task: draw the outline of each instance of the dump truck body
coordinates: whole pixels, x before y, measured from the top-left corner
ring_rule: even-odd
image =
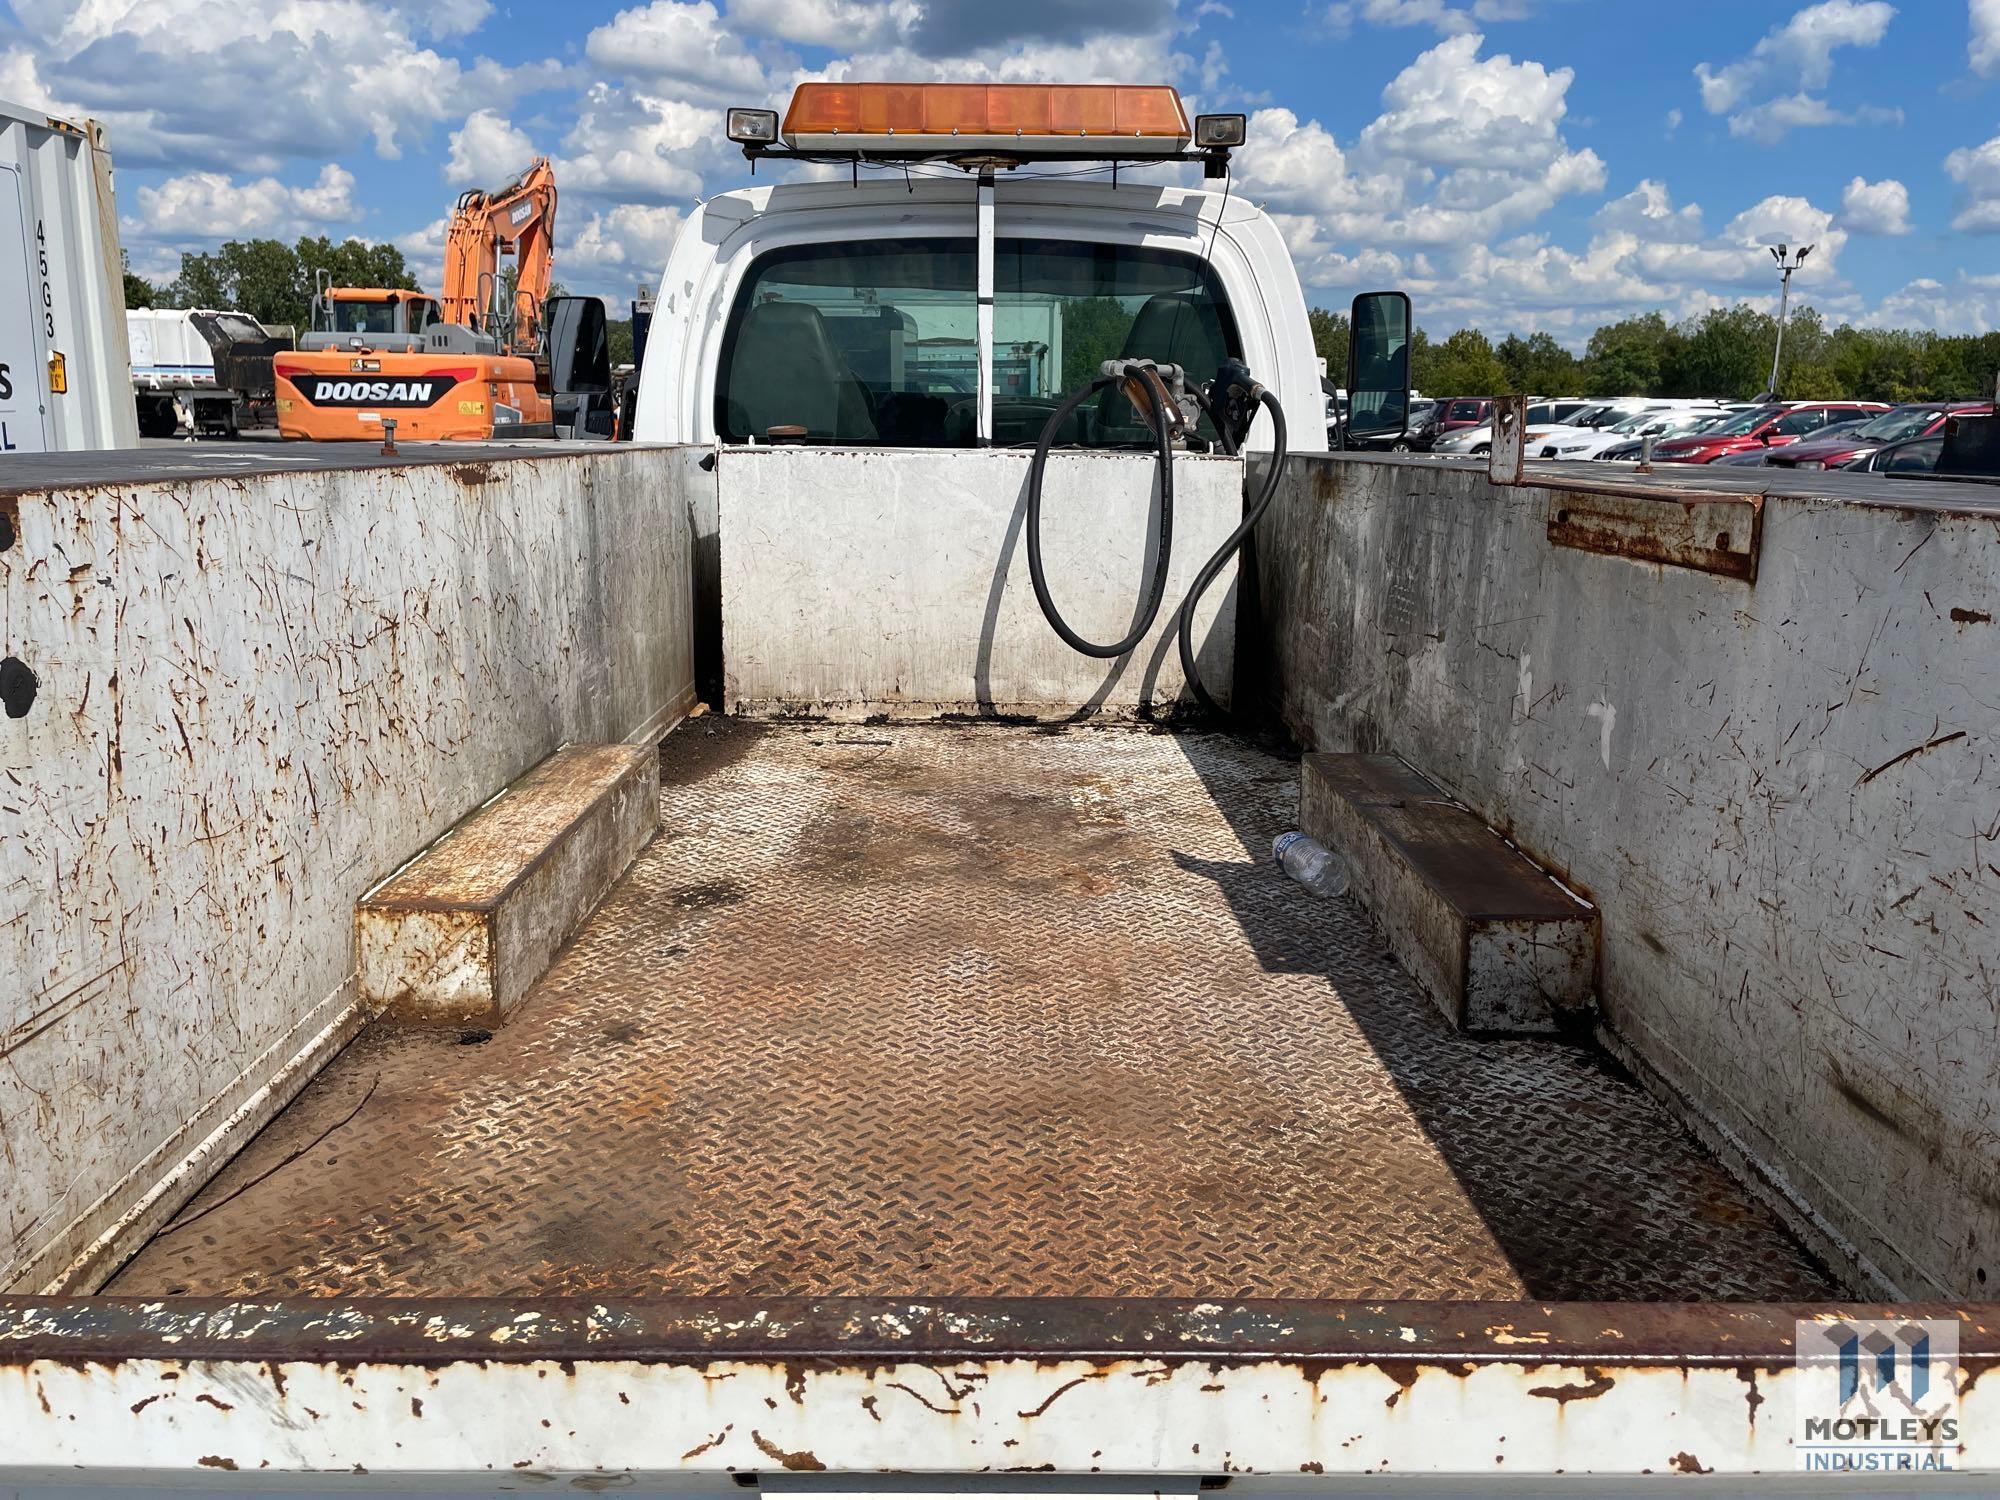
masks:
[[[1115,400],[1096,402],[1044,465],[1009,436],[1056,409],[1047,385],[963,406],[964,196],[792,186],[692,221],[662,283],[638,404],[642,443],[24,456],[0,496],[0,973],[5,1285],[0,1304],[0,1471],[11,1481],[281,1485],[364,1471],[370,1485],[1126,1494],[1502,1481],[1599,1495],[1686,1474],[1749,1490],[1856,1475],[1879,1490],[1987,1480],[2000,1463],[1991,1000],[2000,906],[1987,861],[1994,491],[1851,475],[1637,476],[1368,456],[1175,451],[1172,599],[1241,519],[1246,482],[1276,484],[1253,554],[1226,565],[1190,625],[1202,677],[1231,718],[1199,717],[1164,617],[1120,660],[1071,654],[1047,632],[1023,552],[1028,489],[1040,469],[1045,581],[1085,633],[1116,636],[1157,556],[1158,463]],[[1159,336],[1262,361],[1305,438],[1324,432],[1297,279],[1228,269],[1276,231],[1256,210],[1054,182],[995,189],[1046,232],[993,281],[1019,308],[1073,391],[1083,301],[1112,360]],[[1315,899],[1270,861],[1271,837],[1301,823],[1352,860],[1354,898]],[[822,386],[753,384],[786,357]]]

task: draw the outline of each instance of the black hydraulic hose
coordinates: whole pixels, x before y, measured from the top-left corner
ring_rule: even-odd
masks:
[[[1270,412],[1274,427],[1274,444],[1261,491],[1241,522],[1202,568],[1179,612],[1177,627],[1179,655],[1185,680],[1199,703],[1210,712],[1219,715],[1224,712],[1209,695],[1201,680],[1192,641],[1193,618],[1198,602],[1231,556],[1250,535],[1274,499],[1287,453],[1287,429],[1283,410],[1271,391],[1259,388],[1258,400]]]
[[[1160,390],[1150,390],[1154,430],[1158,442],[1159,532],[1156,568],[1138,621],[1126,637],[1112,644],[1099,644],[1082,637],[1063,619],[1050,593],[1043,565],[1041,527],[1043,473],[1054,437],[1064,421],[1093,394],[1121,380],[1120,376],[1101,376],[1067,398],[1050,417],[1037,440],[1028,480],[1026,543],[1033,589],[1044,615],[1059,637],[1079,653],[1096,658],[1115,658],[1127,654],[1143,640],[1156,619],[1166,593],[1170,565],[1173,510],[1171,426]]]

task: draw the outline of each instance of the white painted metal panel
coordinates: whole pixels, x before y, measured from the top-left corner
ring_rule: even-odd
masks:
[[[1028,453],[1014,451],[730,449],[718,456],[725,701],[733,710],[850,716],[995,712],[1057,718],[1092,708],[1129,714],[1142,705],[1170,710],[1184,689],[1173,623],[1196,573],[1241,518],[1242,461],[1214,456],[1176,457],[1171,579],[1152,631],[1128,657],[1107,662],[1074,653],[1049,627],[1031,590],[1024,533]],[[1150,455],[1061,451],[1049,458],[1045,482],[1044,547],[1051,590],[1070,623],[1087,637],[1108,642],[1128,634],[1153,565],[1156,462]],[[1226,704],[1234,653],[1234,561],[1204,595],[1193,636],[1204,683]]]
[[[102,1319],[160,1323],[203,1351],[185,1355],[159,1341],[113,1355],[28,1358],[0,1339],[0,1479],[77,1476],[130,1483],[216,1479],[216,1491],[357,1473],[369,1484],[464,1484],[477,1473],[539,1486],[614,1490],[710,1476],[925,1476],[938,1492],[1006,1493],[1117,1475],[1173,1484],[1182,1476],[1230,1476],[1230,1488],[1282,1481],[1287,1495],[1483,1479],[1522,1494],[1614,1494],[1704,1475],[1699,1494],[1737,1494],[1732,1482],[1816,1495],[1834,1481],[1802,1471],[1794,1431],[1809,1380],[1783,1348],[1729,1348],[1734,1324],[1775,1324],[1787,1311],[1743,1305],[1732,1313],[1665,1308],[1650,1339],[1615,1306],[1482,1304],[1202,1304],[1183,1317],[1216,1329],[1212,1349],[1103,1350],[1075,1331],[1082,1351],[898,1353],[893,1340],[864,1354],[792,1336],[790,1308],[729,1302],[704,1315],[718,1349],[620,1350],[622,1330],[655,1322],[643,1304],[193,1304],[168,1301]],[[1865,1495],[1927,1490],[1987,1494],[2000,1464],[2000,1389],[1966,1371],[1949,1474],[1916,1470],[1855,1475]],[[1340,1346],[1307,1356],[1237,1348],[1233,1335],[1245,1325],[1324,1319],[1329,1311],[1349,1322],[1408,1313],[1403,1349]],[[10,1339],[93,1320],[85,1306],[7,1310]],[[1551,1320],[1599,1326],[1591,1350],[1544,1348]],[[949,1307],[909,1304],[892,1317],[903,1333],[954,1317]],[[405,1353],[369,1347],[386,1315],[415,1332]],[[571,1349],[536,1353],[545,1326],[589,1322]],[[261,1330],[281,1327],[315,1352],[292,1358]],[[1661,1345],[1677,1324],[1697,1355]],[[869,1328],[873,1306],[862,1299],[851,1326]]]
[[[1700,472],[1595,502],[1588,491],[1494,486],[1483,468],[1383,459],[1314,460],[1293,464],[1260,535],[1262,625],[1249,649],[1270,655],[1291,729],[1310,747],[1399,753],[1589,898],[1602,911],[1602,1003],[1629,1060],[1689,1110],[1712,1145],[1765,1183],[1770,1197],[1855,1282],[1902,1296],[1990,1298],[2000,1281],[2000,1051],[1995,1042],[1994,974],[2000,971],[2000,861],[1993,856],[2000,693],[2000,550],[1993,545],[1999,507],[1974,488],[1876,480],[1909,503],[1866,503],[1864,476],[1800,476],[1823,491],[1715,506],[1681,500]],[[1721,518],[1690,537],[1691,516],[1761,511],[1761,527]],[[1617,513],[1617,527],[1578,525],[1594,510]]]
[[[64,451],[137,446],[136,413],[129,379],[120,248],[109,157],[102,127],[93,121],[75,124],[0,101],[0,329],[0,363],[13,397],[0,396],[0,416],[9,441],[0,445],[0,463],[8,451]],[[68,390],[50,390],[51,356],[60,356]]]
[[[9,497],[19,536],[0,556],[0,643],[37,677],[38,689],[20,717],[0,717],[0,1289],[92,1285],[106,1258],[169,1211],[290,1095],[355,1023],[354,900],[505,784],[566,742],[656,738],[692,700],[691,538],[685,491],[713,486],[696,453],[597,449],[528,460],[417,464],[393,469],[252,471],[217,479],[79,486]]]

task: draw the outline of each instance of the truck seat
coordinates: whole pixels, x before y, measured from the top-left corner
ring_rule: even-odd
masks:
[[[1225,332],[1212,299],[1196,292],[1164,292],[1151,295],[1137,313],[1120,351],[1120,359],[1146,359],[1182,367],[1193,384],[1209,381],[1229,352]],[[1113,386],[1100,393],[1097,403],[1097,430],[1099,442],[1143,444],[1153,440],[1145,423],[1136,420],[1132,405],[1121,388]]]
[[[829,333],[820,310],[802,302],[771,301],[754,304],[741,320],[732,349],[728,384],[731,424],[735,431],[763,440],[769,427],[801,425],[812,438],[845,442],[875,442],[878,436],[865,393]]]

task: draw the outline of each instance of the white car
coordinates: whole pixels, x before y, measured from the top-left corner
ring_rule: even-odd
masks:
[[[1531,403],[1526,412],[1527,429],[1531,442],[1538,429],[1563,423],[1591,407],[1592,403],[1582,400],[1556,400]],[[1492,424],[1488,422],[1478,426],[1457,431],[1437,440],[1431,449],[1433,453],[1483,455],[1490,450],[1493,435]]]
[[[1671,408],[1665,399],[1624,398],[1589,405],[1574,414],[1567,422],[1539,427],[1531,424],[1526,435],[1526,452],[1531,457],[1555,456],[1546,450],[1595,438],[1618,424],[1640,416],[1656,414]]]
[[[1601,428],[1554,430],[1537,443],[1531,443],[1529,451],[1533,457],[1563,460],[1593,459],[1600,453],[1650,436],[1661,438],[1693,432],[1726,414],[1722,407],[1681,407],[1661,406],[1648,408]]]

